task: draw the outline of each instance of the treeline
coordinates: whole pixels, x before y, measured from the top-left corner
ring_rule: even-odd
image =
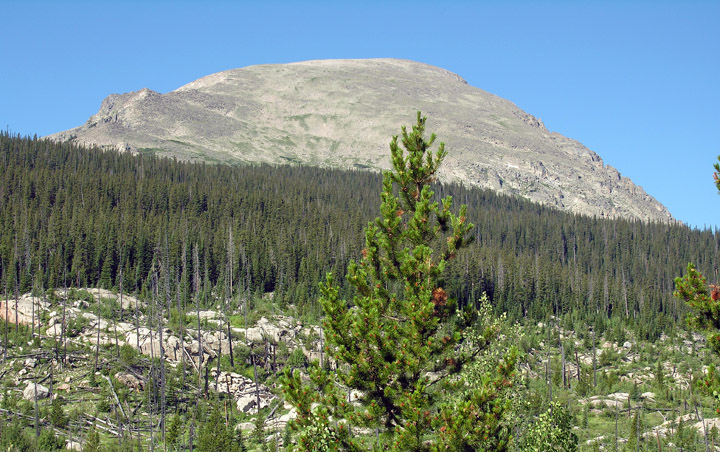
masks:
[[[343,276],[348,260],[360,256],[364,240],[363,229],[377,212],[380,177],[377,173],[285,166],[229,166],[180,162],[176,160],[91,149],[2,133],[0,139],[0,262],[3,282],[9,293],[61,286],[118,288],[121,280],[126,293],[147,291],[156,256],[162,254],[177,290],[190,293],[193,280],[183,275],[200,275],[201,304],[214,303],[213,295],[225,294],[231,281],[234,292],[248,295],[274,292],[274,300],[281,304],[293,303],[307,315],[317,314],[317,284],[328,270]],[[672,299],[673,280],[691,260],[707,275],[717,274],[718,235],[710,230],[700,231],[677,225],[593,218],[566,213],[518,199],[456,185],[437,186],[438,198],[452,193],[456,203],[467,203],[476,241],[450,265],[445,285],[463,304],[487,292],[499,310],[507,311],[511,318],[543,318],[554,313],[576,320],[619,317],[636,324],[642,336],[657,337],[665,324],[684,316],[684,308]]]

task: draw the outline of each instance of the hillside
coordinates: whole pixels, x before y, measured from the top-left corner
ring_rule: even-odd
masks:
[[[0,255],[5,280],[16,282],[21,292],[29,290],[35,276],[48,288],[71,283],[76,287],[117,287],[121,276],[128,292],[147,289],[146,280],[160,249],[167,248],[175,271],[200,272],[204,282],[201,291],[207,294],[221,285],[229,268],[239,277],[242,290],[257,293],[274,292],[281,303],[297,304],[307,316],[317,315],[317,284],[328,270],[344,276],[348,261],[360,255],[364,228],[377,208],[380,179],[376,173],[287,166],[237,166],[192,164],[149,156],[79,148],[72,145],[0,135]],[[717,265],[717,236],[710,231],[697,231],[680,225],[588,218],[480,189],[451,184],[437,186],[438,196],[452,195],[469,206],[468,217],[475,225],[475,243],[448,268],[451,292],[460,300],[474,299],[484,291],[512,318],[543,318],[549,313],[586,316],[596,313],[636,321],[649,337],[657,337],[668,319],[681,319],[685,311],[671,296],[673,278],[681,274],[687,262],[695,262],[706,274]],[[230,267],[226,263],[228,242],[237,258]],[[192,257],[197,249],[197,265]]]
[[[294,307],[283,307],[284,315],[272,314],[280,308],[270,297],[256,298],[233,297],[226,312],[182,300],[180,316],[177,310],[163,311],[157,299],[94,288],[62,288],[2,298],[0,305],[0,417],[9,421],[0,427],[0,445],[9,450],[50,451],[66,449],[116,451],[145,450],[257,451],[278,450],[295,442],[295,434],[287,425],[298,413],[284,401],[277,380],[285,367],[307,371],[310,360],[322,360],[322,334],[319,326],[297,319]],[[640,439],[640,447],[703,451],[720,439],[720,420],[712,407],[713,399],[699,387],[711,356],[701,336],[670,327],[655,343],[642,340],[616,323],[579,326],[572,332],[550,317],[550,323],[503,324],[506,337],[495,348],[517,345],[522,353],[513,394],[513,435],[521,440],[551,399],[567,406],[580,451],[613,450],[616,445],[630,451]],[[35,440],[36,425],[42,430]],[[232,440],[232,449],[223,441]],[[8,311],[9,322],[2,321]]]
[[[303,434],[287,426],[301,412],[288,405],[288,392],[281,391],[283,370],[297,369],[306,382],[316,360],[332,372],[334,363],[326,348],[331,336],[320,325],[317,285],[327,271],[335,272],[343,298],[354,295],[343,276],[350,260],[363,255],[362,232],[377,211],[380,180],[375,172],[334,170],[300,166],[208,165],[0,134],[0,280],[3,284],[0,300],[0,377],[0,448],[11,450],[128,450],[269,451],[300,446]],[[497,358],[513,347],[519,352],[501,400],[508,411],[502,427],[513,431],[509,450],[520,452],[551,406],[567,417],[565,432],[577,438],[580,450],[651,449],[705,450],[719,438],[713,397],[704,389],[709,366],[717,360],[702,336],[683,329],[686,307],[671,297],[672,279],[691,260],[707,273],[717,266],[717,234],[673,224],[585,217],[490,191],[453,184],[434,184],[433,190],[467,204],[474,240],[444,268],[443,293],[463,307],[482,306],[469,334],[496,331],[473,359],[474,371],[502,367]],[[341,387],[342,400],[358,406],[367,394]],[[379,431],[355,428],[352,434],[375,443]],[[443,330],[432,339],[447,341]]]
[[[606,217],[664,221],[673,220],[667,209],[581,143],[547,130],[541,121],[508,101],[467,84],[460,76],[436,67],[405,60],[373,59],[369,60],[325,60],[286,64],[253,66],[211,74],[163,95],[148,89],[106,97],[99,110],[84,125],[51,135],[52,140],[101,146],[105,148],[178,157],[184,160],[236,163],[287,163],[339,168],[387,168],[387,147],[390,136],[398,133],[398,124],[411,124],[418,109],[430,117],[430,127],[451,150],[440,178],[514,195],[576,213]]]

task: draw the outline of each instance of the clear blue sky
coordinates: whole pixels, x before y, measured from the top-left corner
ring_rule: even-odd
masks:
[[[522,109],[542,119],[548,128],[580,141],[667,206],[676,218],[693,226],[720,225],[717,214],[720,200],[712,181],[712,166],[720,151],[720,1],[628,1],[356,2],[141,2],[0,0],[3,19],[0,29],[0,126],[16,133],[45,135],[80,125],[96,112],[105,96],[146,88],[165,93],[200,77],[222,70],[266,63],[281,63],[314,59],[393,57],[425,62],[458,73],[472,85],[513,101]]]

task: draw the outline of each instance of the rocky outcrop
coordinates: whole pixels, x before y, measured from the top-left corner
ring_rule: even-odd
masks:
[[[118,381],[120,383],[128,388],[133,389],[137,391],[142,391],[145,387],[145,383],[142,379],[135,375],[130,373],[124,372],[115,373],[115,377]]]
[[[23,391],[23,399],[32,401],[36,399],[43,399],[49,397],[49,389],[41,384],[36,384],[32,382],[29,382]]]
[[[135,152],[145,151],[192,160],[305,164],[346,168],[383,169],[389,167],[388,144],[391,136],[399,133],[399,126],[414,124],[417,109],[429,116],[428,131],[435,131],[450,152],[439,177],[445,181],[453,180],[522,197],[581,214],[649,220],[669,221],[673,219],[666,208],[579,142],[547,130],[542,121],[508,101],[467,84],[462,78],[443,69],[411,61],[389,59],[327,60],[285,64],[252,66],[209,75],[163,95],[148,89],[106,97],[99,111],[80,127],[49,136],[53,139]]]
[[[257,412],[257,401],[260,400],[260,409],[267,407],[276,398],[267,386],[260,384],[256,386],[252,380],[236,373],[230,372],[220,372],[219,375],[215,369],[209,372],[214,383],[210,386],[218,392],[230,394],[235,399],[238,411],[243,412]]]
[[[234,331],[241,335],[244,335],[247,341],[258,343],[268,342],[271,344],[278,344],[282,342],[291,350],[297,348],[301,348],[303,352],[310,362],[314,360],[320,361],[321,357],[322,343],[322,329],[317,326],[304,326],[302,323],[291,317],[281,316],[275,316],[270,320],[264,317],[257,321],[256,326],[245,329],[235,327]]]
[[[696,413],[687,413],[689,414],[682,415],[673,420],[666,420],[662,423],[646,432],[642,433],[643,438],[652,439],[659,437],[671,437],[676,432],[678,424],[681,422],[695,429],[701,435],[709,431],[714,427],[720,429],[720,419],[714,418],[700,419]]]
[[[141,354],[158,358],[163,353],[169,365],[176,365],[184,359],[188,364],[197,368],[202,364],[206,365],[220,353],[230,354],[230,342],[224,330],[202,330],[202,340],[198,340],[198,329],[187,328],[182,339],[173,330],[166,328],[160,332],[135,324],[104,319],[85,309],[92,308],[86,299],[69,300],[65,307],[65,328],[67,332],[71,325],[81,325],[77,335],[69,340],[93,346],[97,343],[122,346],[128,344],[137,349]],[[255,385],[253,381],[239,374],[231,372],[219,372],[214,367],[209,370],[209,389],[230,394],[234,399],[238,409],[243,412],[254,413],[261,409],[270,405],[276,398],[268,387],[262,384]],[[298,335],[312,339],[311,330],[289,317],[279,317],[270,321],[264,317],[254,326],[246,330],[251,333],[244,340],[273,344],[283,341],[293,348],[301,345],[296,339]],[[55,303],[35,297],[36,316],[40,319],[40,311],[48,321],[38,325],[48,337],[60,338],[63,330],[63,300],[66,295],[65,291],[57,291]],[[147,383],[142,377],[133,373],[129,367],[127,372],[119,372],[114,375],[119,384],[135,391],[142,391]],[[24,399],[32,400],[37,392],[38,399],[48,397],[49,391],[45,386],[29,381],[23,392]],[[106,300],[119,301],[117,294],[99,289],[82,289],[81,296],[91,296],[96,300]],[[18,298],[18,319],[30,322],[30,316],[23,317],[25,312],[31,312],[33,299],[28,293]],[[201,320],[221,322],[224,317],[221,313],[209,310],[200,312]],[[26,357],[18,377],[23,377],[36,366],[38,360]],[[129,310],[142,303],[131,297],[123,297],[123,307]],[[72,388],[67,381],[55,388],[61,391],[68,391]],[[245,330],[235,328],[237,336],[244,337]],[[140,312],[140,324],[146,324],[147,319]],[[287,418],[281,421],[274,417],[273,422],[287,422]],[[7,305],[14,307],[14,299]]]
[[[16,300],[11,298],[0,301],[0,319],[7,319],[8,323],[14,324],[17,320],[18,324],[31,325],[33,318],[33,308],[35,317],[34,319],[35,326],[39,325],[39,317],[42,310],[46,310],[50,304],[46,299],[28,294],[24,294]]]

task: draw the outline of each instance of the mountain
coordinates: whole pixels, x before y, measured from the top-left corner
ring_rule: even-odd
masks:
[[[129,93],[110,95],[103,101],[99,111],[82,126],[52,135],[48,138],[135,152],[149,152],[190,160],[235,163],[289,163],[327,167],[383,169],[389,166],[388,143],[402,124],[412,125],[418,110],[429,117],[428,130],[436,132],[439,140],[444,141],[449,152],[440,179],[457,181],[515,195],[580,214],[660,221],[673,221],[668,209],[578,141],[547,130],[541,121],[510,102],[467,84],[461,77],[443,69],[412,61],[389,59],[362,60],[323,60],[284,64],[260,65],[220,72],[199,79],[164,95],[147,89]]]

